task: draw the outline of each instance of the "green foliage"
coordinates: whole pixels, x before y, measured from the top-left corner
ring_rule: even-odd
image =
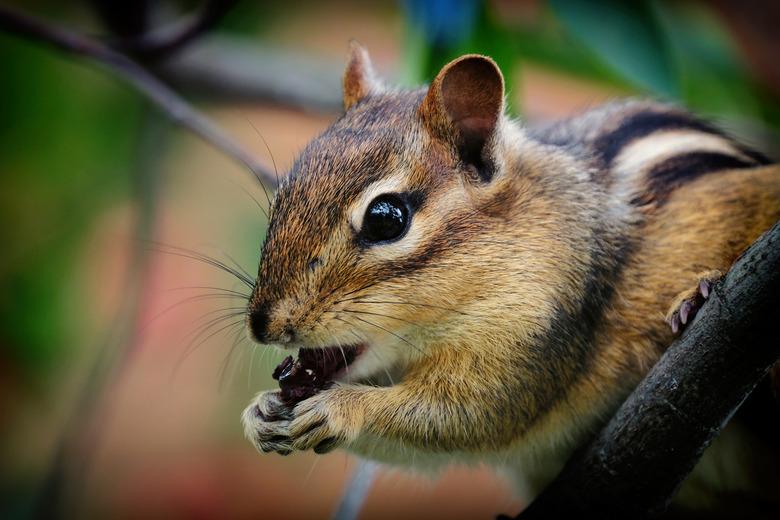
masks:
[[[510,82],[518,77],[520,62],[531,62],[564,73],[619,87],[627,92],[680,102],[693,109],[715,118],[750,119],[756,124],[777,130],[780,126],[780,103],[754,83],[743,65],[732,39],[707,5],[653,0],[590,2],[586,0],[550,0],[533,19],[505,22],[491,2],[480,2],[470,28],[461,38],[443,45],[427,37],[417,24],[410,23],[404,49],[405,80],[409,83],[429,82],[442,65],[461,54],[471,52],[488,54],[496,59]]]
[[[455,40],[444,43],[430,40],[423,25],[407,24],[407,35],[404,39],[404,67],[402,81],[409,85],[413,85],[431,81],[445,64],[463,54],[470,53],[489,55],[494,59],[505,73],[506,90],[511,93],[514,85],[514,76],[509,72],[514,71],[518,56],[514,49],[511,33],[494,20],[493,13],[480,3],[472,20],[471,30],[463,33]]]
[[[0,181],[0,240],[5,246],[0,263],[0,341],[12,358],[28,365],[57,360],[55,354],[65,350],[70,332],[85,325],[71,310],[78,306],[79,290],[68,285],[73,273],[75,255],[96,215],[117,200],[127,196],[129,175],[128,168],[136,131],[139,102],[136,96],[120,87],[111,79],[80,64],[71,63],[49,49],[0,34],[0,58],[4,71],[4,89],[0,104],[3,121],[0,131],[0,154],[3,158],[4,171]]]
[[[693,109],[709,113],[761,119],[762,109],[757,87],[752,81],[727,33],[710,11],[705,8],[688,4],[677,5],[661,4],[657,8],[658,17],[672,48],[676,64],[675,71],[679,78],[681,89],[680,99]]]
[[[619,0],[604,0],[596,3],[585,0],[550,0],[550,7],[567,30],[607,64],[636,86],[669,97],[679,97],[680,89],[665,36],[648,2],[644,1],[627,2]]]

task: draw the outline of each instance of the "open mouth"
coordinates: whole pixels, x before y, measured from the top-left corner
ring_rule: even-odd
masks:
[[[291,406],[314,395],[329,386],[339,376],[344,372],[365,349],[364,344],[336,348],[332,347],[313,349],[299,349],[298,358],[294,360],[292,356],[288,356],[275,368],[272,377],[279,382],[281,393],[281,398],[284,403]]]

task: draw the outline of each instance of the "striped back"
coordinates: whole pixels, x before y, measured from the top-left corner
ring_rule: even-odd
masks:
[[[532,137],[544,143],[561,147],[585,161],[591,166],[593,179],[634,206],[644,207],[657,207],[664,204],[670,193],[680,186],[707,173],[738,168],[750,168],[771,163],[767,157],[738,142],[717,127],[675,106],[654,102],[631,100],[606,104],[569,119],[531,130]]]

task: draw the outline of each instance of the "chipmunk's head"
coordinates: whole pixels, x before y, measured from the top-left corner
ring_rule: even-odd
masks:
[[[334,377],[383,378],[444,339],[456,343],[476,334],[497,339],[518,323],[532,323],[532,319],[517,309],[516,292],[534,303],[529,312],[545,313],[552,298],[544,289],[523,293],[522,281],[507,284],[504,280],[527,268],[526,279],[535,277],[535,259],[555,254],[555,247],[538,239],[546,223],[518,227],[516,215],[526,210],[545,218],[544,196],[534,201],[534,191],[508,176],[505,132],[519,133],[504,116],[504,81],[499,68],[489,57],[466,55],[446,65],[426,90],[388,90],[375,78],[366,51],[354,44],[344,78],[344,115],[305,148],[278,189],[263,250],[256,288],[248,307],[247,322],[250,334],[257,342],[291,348],[328,349],[345,362],[333,367]],[[508,313],[507,319],[495,313],[496,304]],[[512,229],[512,238],[501,238],[507,229]]]

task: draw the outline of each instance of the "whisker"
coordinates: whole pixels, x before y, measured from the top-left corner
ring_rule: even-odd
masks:
[[[382,364],[383,371],[384,371],[392,385],[396,385],[390,373],[387,368],[385,360],[379,355],[379,352],[376,348],[368,350],[371,352],[378,357],[379,357]],[[366,342],[366,338],[361,338],[352,328],[348,331],[359,340],[358,341],[362,343]],[[336,317],[333,318],[345,323],[351,327],[356,327],[354,324],[344,319]]]
[[[214,327],[227,320],[234,318],[239,315],[243,314],[243,312],[235,311],[228,311],[219,316],[211,319],[204,323],[199,324],[196,328],[185,336],[184,339],[190,338],[185,352],[194,344],[200,340],[200,338]],[[203,315],[199,320],[206,318]]]
[[[343,309],[340,311],[325,311],[328,312],[342,312],[356,314],[360,314],[369,315],[388,318],[403,322],[417,327],[423,327],[418,323],[414,322],[401,318],[390,315],[379,313],[364,311],[351,310],[347,309]]]
[[[232,267],[217,259],[211,257],[205,254],[183,248],[177,246],[173,246],[151,241],[146,241],[156,247],[156,251],[173,256],[177,256],[194,260],[201,262],[216,268],[233,276],[247,286],[250,290],[254,290],[254,281],[251,277],[244,274]]]
[[[316,303],[316,305],[320,305],[321,304],[337,291],[341,289],[347,283],[345,280],[345,282],[332,288],[328,293],[319,297]]]
[[[240,272],[218,260],[205,256],[206,255],[199,256],[177,252],[169,251],[160,251],[173,256],[177,256],[190,259],[204,263],[220,270],[233,276],[249,288],[253,290],[254,288],[254,281]]]
[[[383,300],[361,300],[357,298],[352,299],[342,299],[335,303],[341,303],[350,302],[354,304],[384,304],[407,305],[412,306],[433,308],[452,312],[468,316],[479,317],[478,315],[470,314],[455,308],[430,304],[415,302],[407,302]]]
[[[386,328],[358,316],[353,316],[354,318],[360,321],[380,329],[393,336],[403,341],[412,347],[416,349],[419,353],[423,353],[421,349],[417,346],[413,344],[407,339],[391,331]]]
[[[185,339],[191,336],[193,332],[194,332],[214,321],[218,320],[223,317],[241,314],[245,313],[245,309],[242,305],[241,307],[226,307],[207,311],[196,318],[194,322],[197,326],[192,332],[185,335]],[[207,317],[218,313],[222,313],[221,315],[211,319],[207,322],[203,322]]]
[[[350,302],[354,304],[372,304],[395,305],[404,305],[420,307],[426,307],[444,310],[466,316],[472,317],[483,321],[487,323],[499,323],[494,317],[488,315],[469,313],[455,308],[417,302],[406,302],[383,300],[361,300],[356,298],[352,299],[340,300],[334,303],[341,303]],[[514,317],[526,324],[544,328],[545,324],[537,320],[524,317]],[[522,307],[519,305],[512,305],[515,307]]]
[[[216,294],[206,294],[204,295],[199,295],[186,298],[170,305],[144,323],[141,329],[142,332],[147,331],[150,326],[167,314],[177,308],[188,303],[193,303],[198,301],[202,301],[214,299],[232,299],[236,296]],[[211,310],[208,314],[215,312]],[[239,308],[230,308],[234,310]],[[226,309],[218,309],[221,310],[228,310]]]
[[[273,349],[265,347],[260,347],[259,345],[252,343],[253,344],[255,348],[260,348],[260,356],[259,363],[262,365],[265,361],[266,356],[269,356],[271,352]]]
[[[227,307],[208,311],[202,315],[199,319],[202,319],[213,314],[221,312],[225,313],[229,313],[233,315],[243,314],[246,310],[244,306],[239,306],[235,307]]]
[[[173,377],[177,373],[184,361],[198,349],[202,345],[210,339],[221,332],[229,328],[238,325],[244,320],[242,319],[236,320],[224,326],[219,328],[211,333],[207,336],[199,341],[198,344],[191,348],[188,347],[188,350],[176,364],[173,371]]]
[[[274,170],[275,176],[276,176],[277,186],[281,183],[279,178],[277,165],[274,158],[273,154],[267,142],[264,137],[254,124],[249,118],[245,116],[247,120],[264,144],[268,152],[271,159]]]
[[[251,199],[267,220],[269,219],[269,214],[263,206],[258,200],[258,199],[254,196],[239,182],[229,178],[225,178],[225,180],[242,191]],[[265,184],[258,177],[256,172],[252,171],[255,175],[255,179],[259,181],[261,186],[264,190],[267,200],[268,198],[267,192],[265,192]]]
[[[405,305],[422,307],[426,307],[444,310],[472,317],[481,318],[489,317],[481,314],[469,313],[453,307],[430,304],[419,302],[398,301],[384,300],[360,300],[356,299],[354,300],[343,300],[336,303],[341,303],[346,301],[350,301],[355,304],[386,304]]]
[[[391,385],[395,386],[396,384],[394,380],[387,367],[387,363],[385,359],[380,354],[379,349],[371,349],[370,352],[377,356],[380,360],[383,370],[387,376],[391,384]]]
[[[254,369],[254,362],[256,357],[258,345],[254,344],[255,343],[250,343],[250,359],[248,371],[247,376],[247,389],[252,389],[252,377]]]
[[[278,171],[274,160],[266,141],[256,127],[249,118],[245,116],[247,120],[264,143],[268,150],[271,157],[274,168],[275,173],[278,187],[279,182]],[[272,203],[267,190],[265,184],[261,182],[261,186],[268,202],[269,208],[271,207]]]
[[[231,346],[226,355],[225,355],[221,364],[219,378],[219,384],[218,388],[220,392],[223,391],[230,363],[236,348],[241,342],[242,338],[241,334],[242,330],[239,326],[233,334],[233,338]],[[235,376],[235,373],[232,374],[231,378]],[[234,370],[236,368],[234,364]]]
[[[233,264],[236,268],[238,270],[244,275],[247,277],[245,278],[252,280],[254,286],[254,283],[253,276],[244,268],[231,256],[225,252],[223,250],[222,254],[224,254]]]
[[[376,280],[363,286],[359,288],[346,293],[341,296],[348,296],[358,292],[362,291],[371,287],[379,283],[380,283],[381,280]]]
[[[346,357],[345,352],[341,343],[342,342],[338,342],[337,346],[339,349],[341,353],[344,362],[344,366],[347,374],[347,378],[351,383],[351,378],[349,368],[349,364]],[[320,343],[321,347],[324,346],[321,341]],[[327,326],[325,329],[328,330]]]
[[[241,297],[247,299],[251,298],[251,294],[244,293],[239,291],[212,286],[180,286],[166,289],[167,292],[175,291],[190,290],[211,290],[218,291],[233,295],[237,297]]]
[[[232,184],[237,187],[247,195],[253,201],[256,206],[261,212],[267,221],[269,218],[269,214],[266,210],[257,199],[257,198],[252,195],[246,188],[237,182],[235,182],[230,179],[226,179]]]
[[[347,380],[351,382],[351,377],[349,369],[349,364],[347,361],[346,357],[345,352],[341,344],[339,342],[338,347],[338,348],[341,353],[343,360],[345,364],[345,370],[347,374]]]
[[[318,463],[323,457],[312,457],[312,464],[310,469],[304,479],[301,485],[301,489],[308,489],[309,482],[311,478]]]

